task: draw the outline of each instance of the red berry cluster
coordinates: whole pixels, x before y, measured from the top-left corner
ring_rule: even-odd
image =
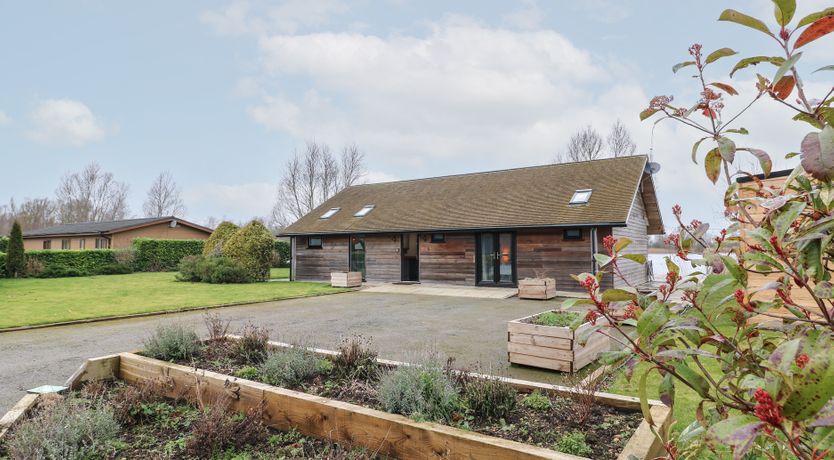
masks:
[[[800,369],[804,369],[810,360],[810,358],[807,354],[803,353],[799,355],[798,355],[795,360],[796,364]]]
[[[735,292],[735,299],[740,306],[745,310],[749,312],[754,312],[754,307],[751,303],[746,300],[744,291],[738,288]]]
[[[604,248],[608,251],[609,255],[614,256],[614,247],[617,243],[617,239],[610,235],[608,235],[603,238],[603,244]]]
[[[769,393],[763,389],[760,388],[755,391],[754,398],[757,403],[754,410],[754,414],[761,420],[773,426],[780,426],[784,419],[781,408],[773,400],[773,399]]]
[[[596,325],[596,322],[600,315],[595,311],[593,310],[589,310],[586,315],[585,317],[585,321],[591,323],[592,325]]]

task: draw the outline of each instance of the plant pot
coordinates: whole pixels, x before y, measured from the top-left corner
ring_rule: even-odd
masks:
[[[555,278],[526,278],[518,281],[518,297],[522,299],[528,299],[547,300],[556,297]]]
[[[530,321],[542,313],[510,321],[508,325],[508,358],[511,363],[519,364],[566,372],[576,372],[596,360],[601,352],[609,349],[609,338],[602,333],[591,333],[584,344],[580,344],[578,339],[587,334],[587,330],[594,326],[589,322],[584,323],[574,330],[566,326],[551,326],[535,324]],[[607,324],[607,320],[603,318],[597,318],[597,324]]]
[[[362,272],[331,272],[331,287],[349,288],[362,286]]]

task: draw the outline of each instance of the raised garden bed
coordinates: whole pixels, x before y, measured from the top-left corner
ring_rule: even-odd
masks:
[[[213,346],[197,354],[192,366],[166,362],[132,353],[127,353],[90,360],[68,381],[68,386],[77,387],[84,382],[117,378],[132,386],[156,382],[167,397],[175,398],[187,397],[207,401],[228,399],[231,410],[245,413],[262,406],[264,423],[272,430],[296,430],[300,435],[342,444],[347,448],[364,448],[368,452],[398,458],[536,458],[565,459],[578,458],[550,449],[509,439],[518,435],[513,426],[528,430],[522,441],[536,443],[535,437],[551,435],[558,429],[569,428],[566,424],[577,390],[558,386],[512,379],[499,379],[519,392],[519,402],[530,392],[541,393],[552,407],[544,411],[535,411],[526,405],[503,420],[475,419],[463,414],[454,423],[465,429],[437,423],[420,421],[378,410],[362,390],[347,391],[334,381],[319,376],[301,383],[296,391],[205,369],[210,367],[222,368],[226,372],[239,372],[246,366],[223,358],[222,347]],[[586,456],[593,458],[653,458],[661,447],[640,415],[639,399],[603,393],[598,393],[592,397],[595,404],[591,420],[581,427],[594,451]],[[653,401],[650,410],[656,423],[667,427],[671,420],[669,408]],[[386,360],[375,360],[384,370],[410,365]],[[312,350],[327,360],[335,361],[337,353],[325,350]],[[356,400],[356,404],[322,396],[315,392]],[[467,373],[469,379],[495,379],[488,376]],[[286,348],[286,344],[269,342],[276,351]],[[541,438],[540,443],[549,445],[549,440]],[[28,397],[34,404],[40,397]],[[350,379],[356,387],[358,379]],[[16,420],[27,412],[22,410]]]
[[[556,297],[556,292],[555,279],[551,278],[526,278],[518,281],[518,297],[522,299],[526,299],[547,300]]]
[[[590,334],[584,344],[579,339],[586,335],[589,328],[593,327],[590,322],[582,322],[583,317],[580,313],[560,311],[547,311],[508,322],[508,359],[512,363],[537,367],[566,372],[576,372],[596,360],[600,353],[609,348],[609,338],[603,334],[597,333]],[[606,322],[605,318],[598,318],[597,324]]]
[[[358,287],[362,284],[362,272],[331,272],[331,287],[347,288]]]

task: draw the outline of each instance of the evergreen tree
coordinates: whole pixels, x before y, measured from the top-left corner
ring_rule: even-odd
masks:
[[[8,244],[8,250],[6,258],[6,272],[7,276],[13,278],[23,276],[24,268],[24,250],[21,226],[16,220],[12,227]]]

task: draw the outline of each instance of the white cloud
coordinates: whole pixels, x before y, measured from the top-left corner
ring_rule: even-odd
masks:
[[[183,199],[191,214],[204,217],[213,216],[227,216],[235,220],[246,220],[256,217],[269,216],[275,199],[276,191],[276,184],[262,183],[252,183],[229,185],[209,183],[187,187],[183,192]]]
[[[33,123],[33,127],[27,134],[30,139],[43,144],[80,146],[100,140],[105,136],[106,132],[101,122],[85,104],[71,99],[48,99],[40,102],[31,114],[31,119]]]
[[[5,113],[1,111],[0,112],[0,126],[7,124],[11,122],[11,118]]]
[[[539,5],[537,0],[525,0],[522,2],[525,6],[508,14],[503,17],[504,22],[519,29],[538,29],[544,17],[544,14]]]
[[[341,0],[286,0],[277,5],[260,1],[235,0],[226,7],[220,10],[210,10],[202,13],[200,19],[221,35],[240,35],[251,34],[258,35],[270,33],[294,33],[305,28],[321,26],[329,23],[333,16],[345,13],[348,9],[346,3]]]

